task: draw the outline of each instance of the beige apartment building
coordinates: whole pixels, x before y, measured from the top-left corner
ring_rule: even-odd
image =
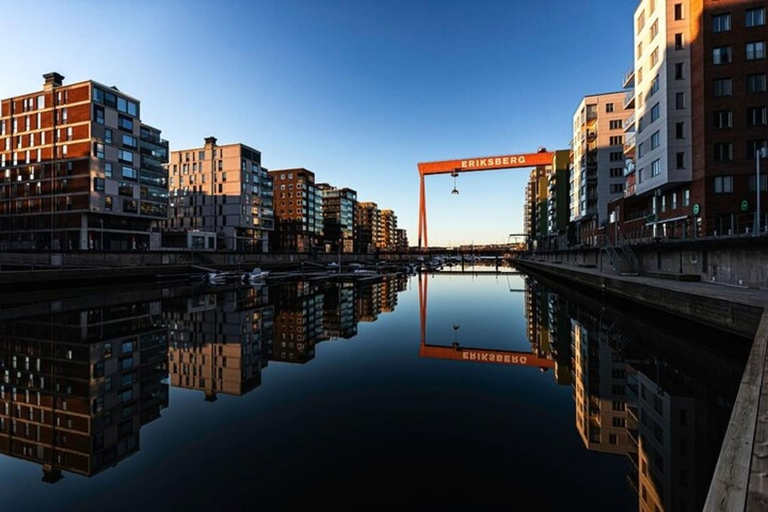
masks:
[[[169,248],[173,246],[194,249],[211,249],[212,247],[185,247],[188,232],[211,232],[216,234],[216,248],[234,251],[267,252],[270,233],[274,228],[272,180],[267,171],[261,164],[261,152],[241,143],[218,145],[216,137],[207,137],[203,147],[178,150],[171,152],[168,166],[170,197],[169,217],[163,235],[163,248]]]
[[[597,230],[606,222],[608,215],[608,202],[623,196],[625,181],[624,175],[625,159],[623,150],[624,140],[624,123],[628,116],[632,107],[625,103],[625,91],[586,96],[582,101],[574,114],[572,147],[573,151],[573,159],[569,177],[570,183],[570,221],[576,224],[576,242],[583,245],[597,245]]]

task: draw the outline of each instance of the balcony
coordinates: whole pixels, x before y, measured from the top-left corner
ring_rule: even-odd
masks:
[[[635,93],[634,89],[629,91],[625,94],[624,103],[624,109],[628,109],[636,107],[635,106]]]
[[[632,68],[624,75],[623,86],[624,89],[629,88],[634,86],[635,72],[634,68]]]
[[[625,132],[630,130],[635,127],[636,115],[634,111],[633,111],[631,115],[624,120],[623,124],[623,128]]]
[[[623,151],[626,157],[636,146],[636,132],[630,132],[625,134],[625,137],[623,147]]]

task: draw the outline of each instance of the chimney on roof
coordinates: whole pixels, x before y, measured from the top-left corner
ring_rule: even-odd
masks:
[[[61,86],[65,77],[57,72],[51,72],[43,75],[44,79],[44,90],[49,91],[56,87]]]
[[[211,136],[205,138],[205,146],[206,148],[216,146],[217,140],[215,137]]]

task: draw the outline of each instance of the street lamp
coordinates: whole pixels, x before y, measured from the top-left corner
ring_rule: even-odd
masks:
[[[761,182],[760,177],[761,158],[768,158],[768,147],[764,146],[756,150],[756,202],[756,211],[755,236],[759,236],[761,231]]]

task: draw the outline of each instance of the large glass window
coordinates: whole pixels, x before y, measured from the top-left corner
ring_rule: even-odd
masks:
[[[731,62],[731,46],[723,46],[719,47],[713,48],[713,64],[718,65],[726,64]]]
[[[717,33],[731,30],[731,17],[730,13],[724,13],[713,17],[713,32]]]
[[[661,164],[660,159],[656,159],[658,160],[653,161],[651,165],[651,176],[657,176],[660,174],[661,170]]]
[[[125,179],[132,180],[134,181],[138,179],[138,174],[135,168],[124,166],[122,168],[122,177]]]
[[[128,147],[133,149],[137,149],[138,147],[138,142],[136,138],[132,136],[126,134],[122,134],[122,142],[123,146]]]
[[[751,9],[747,10],[746,15],[746,26],[749,27],[761,26],[766,24],[765,6],[759,8]]]
[[[121,149],[122,150],[118,150],[118,159],[120,162],[133,164],[134,160],[134,156],[132,152],[123,150]]]
[[[733,176],[719,176],[714,178],[714,185],[715,193],[733,193]]]
[[[720,79],[715,79],[713,83],[714,87],[714,97],[719,97],[732,96],[732,78],[722,78]]]
[[[659,118],[660,114],[660,106],[658,102],[657,104],[652,107],[651,112],[651,122],[655,121]]]
[[[123,130],[132,132],[134,127],[133,123],[133,119],[127,116],[119,115],[118,124],[119,128]]]
[[[733,161],[733,144],[729,142],[724,143],[715,143],[714,148],[714,160],[720,162],[729,161]]]
[[[753,93],[766,92],[766,74],[764,73],[762,74],[748,75],[746,79],[746,89],[748,93]]]
[[[746,60],[758,60],[766,58],[766,52],[765,41],[759,41],[747,43],[746,48]]]

